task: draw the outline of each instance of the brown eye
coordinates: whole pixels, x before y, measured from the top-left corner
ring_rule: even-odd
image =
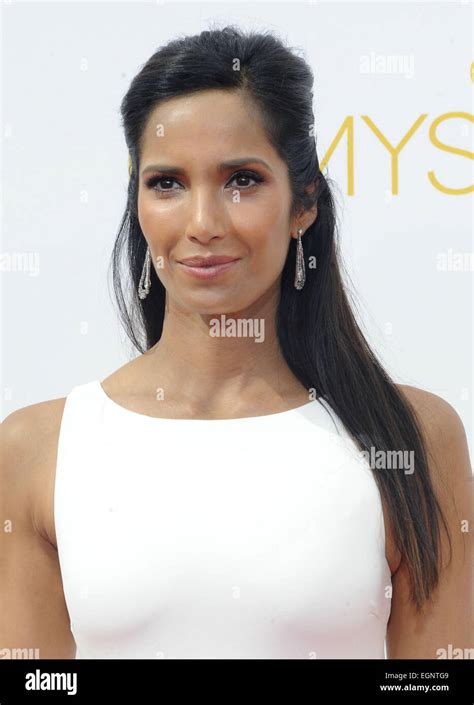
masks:
[[[236,184],[233,188],[237,187],[240,190],[247,190],[264,181],[263,177],[256,173],[251,171],[239,171],[234,175],[229,183],[231,184],[239,180],[247,182],[243,184],[241,183]],[[160,193],[170,192],[178,189],[172,188],[172,184],[180,184],[173,177],[163,176],[155,176],[146,181],[146,186],[150,189]],[[249,181],[254,182],[249,184]]]
[[[243,190],[250,188],[263,181],[263,178],[258,174],[254,172],[246,171],[241,171],[232,176],[232,181],[235,181],[239,179],[248,180],[254,181],[255,183],[248,185],[244,185],[240,184]]]
[[[170,177],[160,176],[156,176],[149,179],[146,183],[148,188],[156,190],[160,192],[167,191],[175,190],[175,189],[164,187],[166,188],[161,188],[155,189],[156,185],[160,184],[163,185],[175,183],[179,183],[176,180]]]

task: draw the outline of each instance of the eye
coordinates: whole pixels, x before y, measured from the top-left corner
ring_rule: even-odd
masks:
[[[179,183],[171,177],[165,176],[155,176],[146,181],[146,186],[150,189],[157,190],[155,191],[161,192],[170,191],[176,189],[164,188],[166,189],[158,188],[160,189],[155,188],[157,184],[161,184],[164,182],[173,183]]]
[[[263,182],[263,178],[258,174],[254,172],[250,171],[240,171],[233,176],[231,182],[237,179],[252,180],[256,182],[255,184],[251,184],[248,186],[243,188],[244,191],[259,183]]]
[[[169,176],[153,176],[145,182],[147,187],[160,193],[169,192],[177,189],[167,187],[167,185],[178,184],[179,182],[175,179]],[[233,176],[230,183],[239,179],[241,180],[254,181],[254,184],[236,186],[241,190],[247,190],[259,183],[263,182],[265,179],[255,172],[254,171],[242,171],[236,172]]]

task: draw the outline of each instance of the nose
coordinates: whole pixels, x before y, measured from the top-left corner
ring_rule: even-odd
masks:
[[[191,190],[189,200],[189,208],[185,231],[185,236],[189,239],[205,243],[216,237],[222,238],[225,231],[225,220],[223,202],[224,194],[219,194],[218,189],[214,186],[208,184],[199,186]]]

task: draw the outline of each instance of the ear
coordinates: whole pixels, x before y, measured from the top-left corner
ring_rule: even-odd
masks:
[[[304,212],[301,218],[301,225],[297,226],[303,229],[304,233],[317,219],[318,209],[316,204],[311,209]]]
[[[301,209],[298,215],[293,221],[291,235],[296,239],[298,236],[298,230],[302,229],[303,235],[309,227],[316,221],[318,212],[317,203],[314,206],[307,210]],[[317,185],[313,183],[304,190],[308,193],[314,193]]]
[[[294,219],[291,230],[291,237],[297,238],[299,229],[303,230],[302,237],[307,230],[315,221],[318,216],[318,207],[316,204],[308,210],[301,210],[298,216]]]

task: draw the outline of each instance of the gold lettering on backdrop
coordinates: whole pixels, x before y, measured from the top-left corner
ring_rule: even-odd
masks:
[[[391,144],[380,129],[367,114],[361,116],[366,124],[387,150],[391,157],[391,173],[392,195],[398,195],[399,185],[399,156],[401,152],[428,116],[428,114],[421,114],[396,145]],[[320,163],[320,169],[322,172],[346,133],[347,159],[347,195],[354,195],[354,116],[347,116],[332,141]],[[474,153],[470,151],[446,144],[437,137],[436,130],[440,124],[452,118],[467,120],[474,124],[474,115],[466,112],[449,112],[435,118],[429,129],[429,139],[434,146],[443,151],[470,159],[474,159]],[[460,188],[444,186],[436,177],[434,171],[428,171],[427,175],[430,182],[437,190],[449,195],[464,195],[474,191],[474,183]]]
[[[361,116],[362,118],[390,153],[391,159],[392,194],[398,194],[398,157],[401,151],[405,146],[422,123],[426,118],[428,114],[422,114],[403,137],[396,147],[391,144],[381,131],[369,117],[370,116]]]
[[[466,157],[472,160],[474,157],[474,153],[463,149],[445,144],[438,139],[436,132],[437,127],[446,120],[453,118],[465,119],[474,122],[474,115],[464,112],[449,112],[441,115],[434,120],[430,127],[429,136],[432,143],[437,147],[443,151],[453,154]],[[445,186],[439,182],[433,171],[429,171],[428,177],[433,186],[443,193],[451,195],[460,195],[470,193],[474,191],[474,185],[470,185],[462,188],[454,188]]]

